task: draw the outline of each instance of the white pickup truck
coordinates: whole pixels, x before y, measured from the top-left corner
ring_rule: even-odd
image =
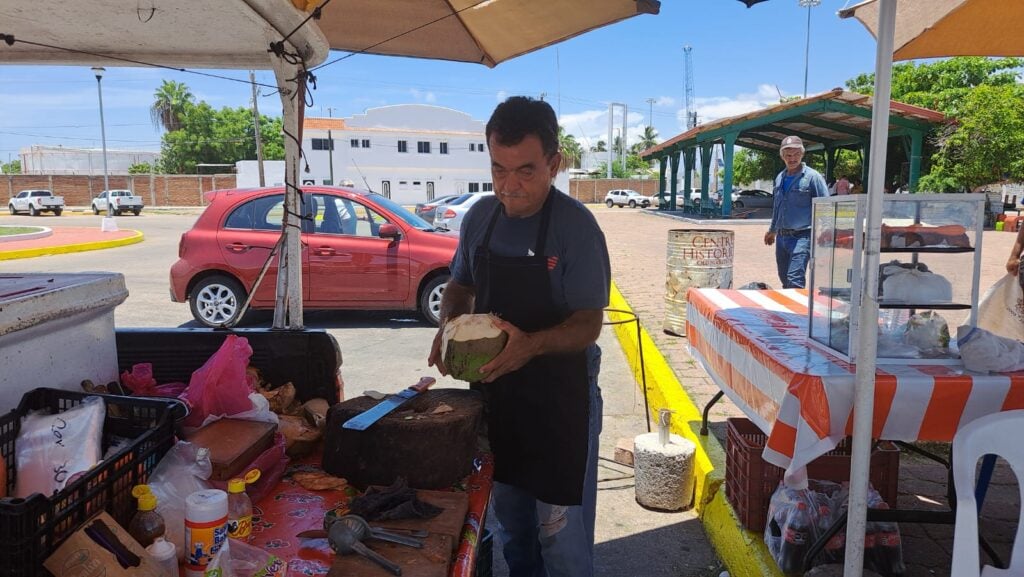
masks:
[[[112,190],[108,191],[104,191],[94,198],[91,204],[92,211],[96,214],[106,214],[108,198],[112,199],[112,211],[114,215],[120,215],[124,212],[132,211],[137,217],[141,212],[144,205],[142,197],[134,195],[131,190]]]
[[[51,212],[56,216],[60,216],[64,208],[64,198],[61,196],[54,196],[50,190],[38,189],[20,191],[17,195],[9,200],[8,208],[12,215],[22,212],[27,212],[32,216],[37,216],[42,212]]]

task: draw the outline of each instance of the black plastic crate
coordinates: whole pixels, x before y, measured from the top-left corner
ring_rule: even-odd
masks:
[[[176,402],[156,399],[98,395],[104,399],[106,406],[102,447],[104,452],[116,438],[134,439],[131,443],[52,496],[34,494],[27,498],[0,498],[0,574],[14,576],[44,576],[49,574],[42,566],[42,562],[68,537],[94,515],[105,510],[125,528],[136,510],[136,503],[130,492],[135,485],[146,482],[151,471],[172,445]],[[12,494],[16,483],[15,450],[22,416],[31,411],[46,410],[53,414],[78,405],[90,394],[62,390],[40,388],[25,394],[18,408],[0,418],[0,448],[8,470],[7,494]]]

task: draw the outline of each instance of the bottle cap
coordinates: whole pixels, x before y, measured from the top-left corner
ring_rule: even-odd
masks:
[[[261,473],[259,469],[254,468],[246,473],[244,480],[246,484],[252,484],[261,478]]]
[[[138,497],[138,511],[151,511],[155,509],[157,505],[157,500],[156,496],[150,493],[146,493]]]
[[[157,560],[168,559],[176,556],[176,547],[172,542],[166,541],[162,536],[156,538],[153,543],[146,547],[147,552]]]
[[[246,483],[244,479],[240,478],[235,478],[228,481],[228,492],[232,494],[236,494],[244,492]]]
[[[151,490],[149,486],[144,484],[140,484],[133,487],[131,495],[137,499],[146,494],[150,494]]]

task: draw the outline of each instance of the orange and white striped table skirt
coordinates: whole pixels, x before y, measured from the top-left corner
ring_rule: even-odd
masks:
[[[687,334],[691,355],[700,362],[719,387],[769,437],[763,454],[764,460],[786,469],[785,481],[792,486],[801,486],[805,479],[805,465],[833,448],[851,431],[856,366],[809,342],[807,292],[802,289],[765,290],[690,289],[687,296]],[[1024,373],[980,375],[967,372],[962,366],[889,364],[877,368],[873,432],[875,439],[951,441],[957,430],[978,417],[997,412],[1024,408]]]

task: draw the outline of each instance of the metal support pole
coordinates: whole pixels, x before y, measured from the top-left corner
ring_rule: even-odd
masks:
[[[92,69],[97,80],[97,85],[99,101],[99,107],[101,127],[101,137],[104,181],[104,189],[108,195],[106,199],[107,205],[106,215],[109,219],[113,217],[113,204],[110,196],[109,177],[107,157],[107,151],[105,135],[105,126],[103,106],[101,80],[104,73],[105,69],[101,67],[93,67]]]

